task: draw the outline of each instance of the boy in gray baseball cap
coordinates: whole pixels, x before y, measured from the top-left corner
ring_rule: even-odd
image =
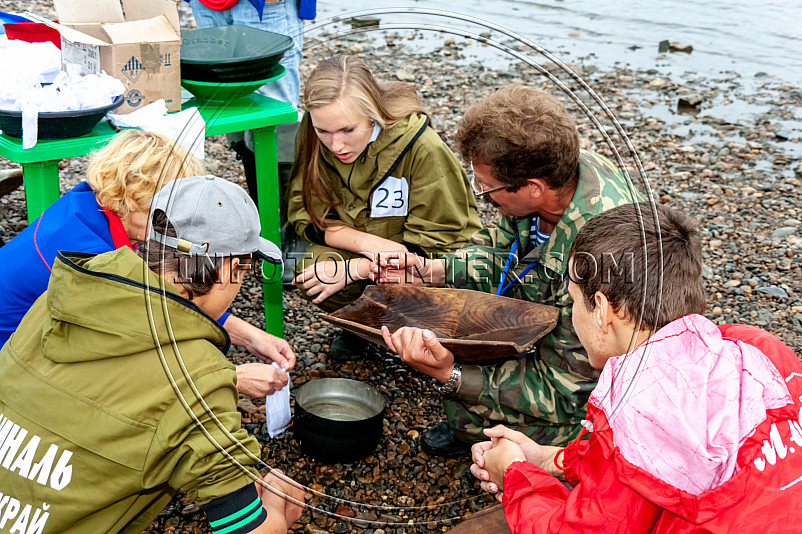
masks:
[[[218,271],[224,259],[240,257],[225,269],[229,273],[254,267],[254,259],[260,258],[274,264],[281,264],[281,255],[277,246],[259,236],[260,226],[257,208],[243,188],[213,175],[180,179],[169,183],[153,197],[151,205],[151,218],[162,223],[150,225],[150,244],[142,248],[150,268],[157,272],[173,270],[182,275],[180,280],[171,280],[187,291],[189,299],[194,299],[198,293],[217,295],[212,289],[217,279],[211,274]],[[245,346],[254,355],[264,361],[275,361],[285,370],[291,369],[296,361],[288,343],[224,311],[217,322],[224,326],[234,344]],[[288,382],[288,375],[276,367],[259,362],[236,365],[237,385],[240,392],[253,397],[261,397],[282,388]],[[168,220],[171,229],[169,236],[163,227]]]
[[[21,512],[49,502],[48,514],[29,513],[50,532],[141,532],[169,502],[175,491],[182,490],[205,510],[212,532],[283,534],[300,515],[304,490],[276,470],[263,477],[256,470],[261,451],[259,443],[241,428],[234,366],[224,358],[231,339],[216,321],[236,297],[242,269],[254,256],[280,262],[279,248],[259,237],[259,216],[248,195],[236,185],[212,176],[186,178],[169,183],[153,200],[151,241],[137,254],[127,247],[99,255],[59,251],[46,293],[32,307],[0,354],[0,429],[13,430],[16,447],[6,452],[21,465],[42,458],[37,475],[0,469],[0,488],[17,503],[19,525],[29,521]]]
[[[163,211],[176,231],[178,237],[167,236],[152,226],[150,235],[151,239],[186,254],[216,257],[227,257],[253,254],[271,263],[278,264],[282,262],[280,250],[276,245],[259,236],[260,230],[259,214],[255,205],[246,192],[240,187],[223,179],[209,175],[172,181],[152,198],[151,213]]]

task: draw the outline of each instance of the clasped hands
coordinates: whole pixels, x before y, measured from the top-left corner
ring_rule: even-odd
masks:
[[[554,471],[549,468],[558,449],[557,447],[548,447],[540,445],[522,433],[500,425],[482,431],[490,440],[477,443],[473,445],[471,451],[473,463],[470,468],[471,473],[480,480],[480,484],[482,489],[491,493],[499,493],[503,488],[503,480],[504,474],[511,464],[518,461],[526,461],[549,471]]]
[[[413,284],[422,285],[441,286],[445,285],[445,261],[441,259],[424,258],[417,254],[405,252],[386,252],[377,256],[370,266],[371,279],[381,284],[387,284],[408,285]]]

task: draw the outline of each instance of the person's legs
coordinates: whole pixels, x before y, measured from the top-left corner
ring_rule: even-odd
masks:
[[[250,148],[246,148],[244,137],[244,132],[233,132],[226,135],[229,147],[234,149],[238,155],[238,159],[242,159],[245,174],[248,179],[248,189],[254,202],[258,205],[255,187],[255,168],[252,138],[250,142]],[[234,22],[233,9],[219,11],[211,9],[205,6],[198,0],[190,0],[190,4],[197,28],[202,29],[239,24],[243,22]],[[254,18],[258,21],[258,16],[255,9],[248,0],[243,0],[234,6],[240,12],[247,6],[253,13]],[[251,186],[254,181],[254,187]]]
[[[362,256],[342,250],[330,248],[320,245],[312,245],[297,263],[294,269],[295,275],[300,274],[307,266],[316,265],[321,276],[325,273],[333,274],[335,267],[333,262],[358,258]],[[329,360],[336,361],[350,361],[362,359],[369,342],[363,338],[344,330],[338,333],[332,341],[328,355]],[[351,303],[361,295],[368,283],[363,280],[349,285],[343,290],[331,296],[319,304],[320,308],[329,313],[337,310]],[[315,296],[309,296],[303,289],[299,287],[300,295],[307,300],[312,300]]]
[[[350,252],[315,244],[310,247],[300,258],[290,260],[285,268],[292,268],[297,276],[308,266],[315,265],[320,276],[333,275],[336,268],[334,262],[362,257]],[[351,303],[361,295],[368,282],[360,281],[349,285],[343,290],[329,297],[318,305],[324,311],[328,313],[335,311]],[[300,295],[307,300],[312,300],[316,297],[307,295],[303,288],[299,288]]]
[[[281,61],[286,70],[286,74],[279,80],[269,83],[257,90],[261,94],[287,102],[295,106],[298,105],[300,87],[299,64],[302,55],[303,39],[303,21],[298,18],[298,9],[297,0],[279,0],[278,2],[265,4],[261,20],[255,8],[246,0],[240,0],[231,10],[233,24],[240,24],[288,36],[293,39],[293,47],[285,53]]]
[[[484,406],[473,406],[454,400],[449,399],[444,401],[444,408],[450,428],[457,438],[466,443],[473,443],[487,440],[481,430],[500,424],[510,427],[527,435],[538,443],[543,445],[564,446],[579,434],[581,417],[566,424],[553,423],[521,413],[503,413],[495,412]]]
[[[297,0],[280,0],[276,3],[265,4],[261,22],[257,12],[249,2],[242,0],[231,10],[234,24],[242,24],[288,36],[293,39],[293,47],[284,53],[281,63],[286,69],[285,75],[277,81],[266,84],[256,91],[261,94],[289,103],[297,107],[299,102],[300,86],[299,64],[302,56],[304,22],[298,18],[298,9]],[[277,126],[277,148],[280,171],[280,184],[282,193],[288,181],[289,168],[294,160],[294,144],[298,123],[294,122]],[[243,142],[246,149],[252,151],[253,147],[251,132],[245,132]],[[286,204],[282,199],[282,224],[286,221]],[[229,143],[233,148],[238,140],[229,136]],[[247,157],[240,146],[237,150],[243,160]],[[290,238],[293,233],[289,230]]]
[[[190,4],[197,28],[202,29],[228,25],[232,24],[232,19],[230,10],[219,11],[213,10],[205,6],[198,0],[190,0]]]
[[[536,353],[530,352],[525,359],[507,361],[495,369],[494,376],[498,377],[499,383],[494,385],[498,397],[494,401],[494,408],[482,404],[472,405],[458,399],[444,399],[444,407],[448,425],[440,423],[422,435],[424,449],[433,454],[451,456],[465,452],[471,443],[487,440],[481,430],[500,424],[521,432],[543,445],[564,446],[578,434],[586,412],[586,399],[578,400],[575,386],[567,380],[560,380],[561,374],[539,360]]]
[[[241,0],[231,10],[233,24],[240,24],[288,36],[293,39],[293,47],[284,53],[281,63],[286,69],[285,75],[277,81],[266,84],[257,90],[258,93],[298,106],[300,87],[299,62],[302,56],[303,38],[303,21],[298,18],[298,9],[297,0],[280,0],[274,3],[266,3],[260,20],[258,13],[251,3],[246,0]],[[289,170],[294,160],[294,144],[297,122],[277,126],[277,146],[281,199],[282,249],[287,253],[305,251],[303,243],[286,223],[286,199],[284,193],[289,180]],[[255,173],[249,168],[248,163],[253,157],[253,143],[251,131],[227,135],[230,147],[235,150],[242,161],[251,196],[258,205],[257,195],[255,189]],[[288,276],[284,280],[286,286],[290,281]]]
[[[230,10],[217,11],[207,8],[197,0],[191,0],[191,6],[198,29],[234,24],[252,27],[288,36],[293,39],[293,47],[285,53],[281,61],[286,70],[285,75],[278,80],[262,86],[257,92],[298,106],[300,86],[299,63],[302,56],[303,38],[303,21],[298,18],[298,0],[283,0],[265,4],[261,19],[255,7],[247,0],[240,0]],[[294,141],[298,123],[277,125],[277,152],[278,156],[282,237],[282,249],[286,254],[301,253],[306,249],[305,242],[297,236],[286,221],[286,198],[284,193],[289,181],[289,172],[294,160]],[[228,144],[242,162],[249,193],[254,202],[259,206],[256,183],[255,160],[253,150],[253,137],[251,131],[227,133]],[[285,286],[291,283],[291,270],[283,279]]]

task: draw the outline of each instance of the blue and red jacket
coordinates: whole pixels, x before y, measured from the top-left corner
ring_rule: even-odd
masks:
[[[29,308],[47,289],[50,273],[57,251],[64,250],[92,253],[102,253],[116,249],[109,226],[110,221],[97,201],[94,193],[86,182],[81,182],[52,205],[35,221],[0,249],[0,347],[10,337]]]

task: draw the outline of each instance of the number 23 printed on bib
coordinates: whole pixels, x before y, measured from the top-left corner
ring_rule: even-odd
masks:
[[[397,178],[389,175],[373,192],[371,202],[371,217],[375,218],[382,217],[405,216],[408,214],[409,193],[409,186],[407,181],[402,178]]]

